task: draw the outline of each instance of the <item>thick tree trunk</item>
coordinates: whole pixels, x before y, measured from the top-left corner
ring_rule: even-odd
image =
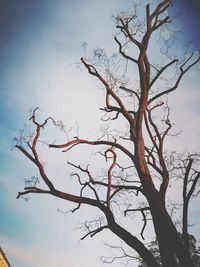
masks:
[[[138,118],[137,133],[135,147],[135,165],[143,187],[145,192],[146,198],[149,204],[152,216],[155,231],[159,246],[162,264],[162,267],[194,267],[188,252],[182,242],[179,236],[175,226],[166,210],[165,203],[165,193],[164,195],[157,191],[154,184],[148,167],[145,158],[144,140],[143,139],[142,127],[143,113],[142,106],[145,107],[145,103],[147,103],[147,95],[144,94],[143,102],[140,106],[139,114],[142,116]]]
[[[194,267],[194,265],[191,260],[189,253],[186,249],[177,231],[175,226],[165,208],[166,207],[162,207],[159,203],[159,197],[157,200],[151,201],[150,205],[156,234],[160,250],[161,258],[163,267]]]

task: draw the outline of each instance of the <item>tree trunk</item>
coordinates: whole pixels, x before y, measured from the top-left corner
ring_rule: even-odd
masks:
[[[188,201],[186,200],[183,206],[183,215],[182,226],[183,224],[182,234],[184,245],[187,251],[189,251],[189,242],[188,227],[188,223],[187,225],[188,221],[187,219],[188,217]]]
[[[161,258],[163,267],[194,267],[194,264],[193,264],[188,251],[186,249],[182,242],[182,241],[177,231],[175,226],[165,208],[160,203],[159,198],[156,199],[150,203],[154,226],[160,250]]]
[[[135,145],[135,165],[143,187],[150,209],[152,216],[155,231],[159,246],[162,264],[162,267],[194,267],[190,257],[189,253],[186,249],[179,236],[175,226],[167,211],[165,206],[165,202],[162,194],[156,189],[151,176],[149,169],[145,160],[143,133],[142,132],[142,116],[138,122],[137,137]],[[145,103],[145,97],[144,100]]]

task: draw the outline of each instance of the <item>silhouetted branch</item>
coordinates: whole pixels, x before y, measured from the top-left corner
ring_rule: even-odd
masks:
[[[190,69],[197,64],[200,60],[200,52],[198,58],[191,63],[187,68],[183,69],[183,68],[190,60],[193,56],[193,52],[186,61],[181,65],[179,69],[180,69],[180,73],[175,83],[175,85],[168,89],[159,93],[153,97],[148,101],[148,105],[149,104],[162,96],[167,94],[175,90],[178,86],[182,78],[188,71]]]
[[[143,207],[145,208],[132,209],[128,209],[124,211],[124,215],[126,216],[128,212],[132,212],[139,211],[142,213],[144,224],[141,231],[141,236],[143,240],[144,238],[143,234],[147,223],[147,221],[145,211],[150,211],[150,207]]]
[[[32,193],[48,194],[51,194],[51,191],[42,189],[37,187],[25,187],[24,190],[26,190],[22,192],[18,192],[18,194],[17,199],[21,197],[22,196]]]
[[[97,229],[89,231],[88,233],[81,238],[81,240],[84,240],[87,236],[91,235],[89,236],[92,237],[98,233],[104,230],[104,229],[108,229],[108,226],[106,225],[101,227],[100,227]]]
[[[118,40],[116,36],[115,35],[114,39],[118,45],[119,47],[119,52],[122,56],[128,60],[129,60],[137,64],[138,62],[135,58],[128,56],[122,49],[122,45],[120,41]]]
[[[72,146],[73,145],[83,144],[96,145],[106,145],[117,148],[123,152],[129,157],[133,160],[134,160],[134,155],[128,150],[123,146],[115,142],[108,141],[104,140],[95,141],[91,141],[83,139],[78,139],[77,137],[77,139],[69,141],[69,142],[62,144],[58,145],[52,144],[49,145],[49,147],[54,148],[68,148]]]

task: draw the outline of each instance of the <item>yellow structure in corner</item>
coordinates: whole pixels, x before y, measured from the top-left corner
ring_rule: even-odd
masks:
[[[0,246],[0,267],[11,267],[11,266],[8,261],[5,255],[5,254],[1,248]]]

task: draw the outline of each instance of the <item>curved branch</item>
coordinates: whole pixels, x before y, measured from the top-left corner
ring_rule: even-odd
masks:
[[[94,66],[90,64],[86,63],[86,62],[82,57],[81,60],[84,65],[90,74],[98,78],[102,83],[105,87],[107,91],[107,96],[110,95],[113,97],[113,98],[118,104],[121,109],[121,112],[127,120],[128,120],[131,124],[133,120],[132,117],[128,111],[125,107],[122,101],[110,87],[106,80],[102,77]]]
[[[135,16],[132,16],[131,20],[124,22],[125,21],[121,18],[119,18],[119,23],[120,21],[121,25],[117,25],[116,28],[119,28],[121,31],[125,36],[126,37],[128,37],[130,41],[134,44],[140,49],[141,45],[141,43],[132,36],[134,35],[130,32],[129,28],[129,25],[130,21],[134,19],[137,16],[133,15]]]
[[[120,41],[118,40],[116,36],[115,35],[114,39],[118,45],[119,47],[119,52],[122,56],[128,60],[129,60],[137,64],[139,62],[134,58],[132,57],[127,55],[122,49],[122,45]]]
[[[123,86],[118,87],[122,90],[126,91],[124,92],[129,92],[131,94],[135,95],[138,100],[140,99],[139,94],[135,91],[127,88]]]
[[[113,194],[114,195],[121,190],[134,190],[138,192],[141,192],[144,196],[145,194],[143,188],[138,186],[130,185],[120,185],[111,183],[111,185],[110,185],[112,189],[116,189],[116,190],[112,195],[113,198]],[[88,169],[83,169],[80,165],[76,165],[68,161],[67,163],[72,166],[81,171],[87,173],[88,177],[89,177],[89,181],[94,185],[98,185],[103,186],[108,188],[108,183],[107,183],[100,181],[96,181],[92,176]],[[79,175],[78,178],[80,179]],[[117,166],[117,163],[116,164]]]
[[[140,211],[142,213],[144,224],[141,231],[141,236],[143,240],[145,239],[143,235],[145,229],[147,224],[147,221],[145,211],[150,211],[150,207],[143,207],[145,208],[132,209],[128,209],[124,211],[124,214],[126,217],[127,213],[127,212],[131,212]]]
[[[110,167],[109,166],[108,175],[108,180],[107,195],[107,205],[110,209],[110,200],[111,194],[112,178],[112,171],[116,164],[117,155],[114,151],[113,149],[109,149],[105,152],[108,153],[106,152],[111,152],[113,156],[113,161]]]
[[[145,263],[148,263],[148,267],[160,267],[155,258],[152,254],[139,239],[134,236],[129,232],[115,222],[113,217],[109,212],[107,215],[108,225],[111,231],[117,235],[119,237],[129,246],[135,249],[140,256],[141,256]]]
[[[49,147],[54,148],[70,148],[72,146],[80,144],[98,145],[106,145],[120,149],[123,152],[134,161],[134,155],[128,150],[123,146],[115,142],[108,141],[104,140],[95,141],[91,141],[83,139],[76,139],[71,141],[70,141],[66,143],[58,145],[53,144],[49,144]]]
[[[176,62],[178,62],[178,59],[175,59],[173,60],[160,69],[150,83],[150,89],[153,85],[158,79],[165,70]]]
[[[176,81],[174,86],[164,91],[159,93],[153,97],[148,101],[148,104],[150,104],[150,103],[164,95],[165,95],[177,89],[178,86],[182,78],[185,74],[190,69],[197,64],[200,60],[200,52],[198,58],[192,63],[184,70],[183,68],[193,56],[193,52],[188,59],[180,66],[180,73]]]

